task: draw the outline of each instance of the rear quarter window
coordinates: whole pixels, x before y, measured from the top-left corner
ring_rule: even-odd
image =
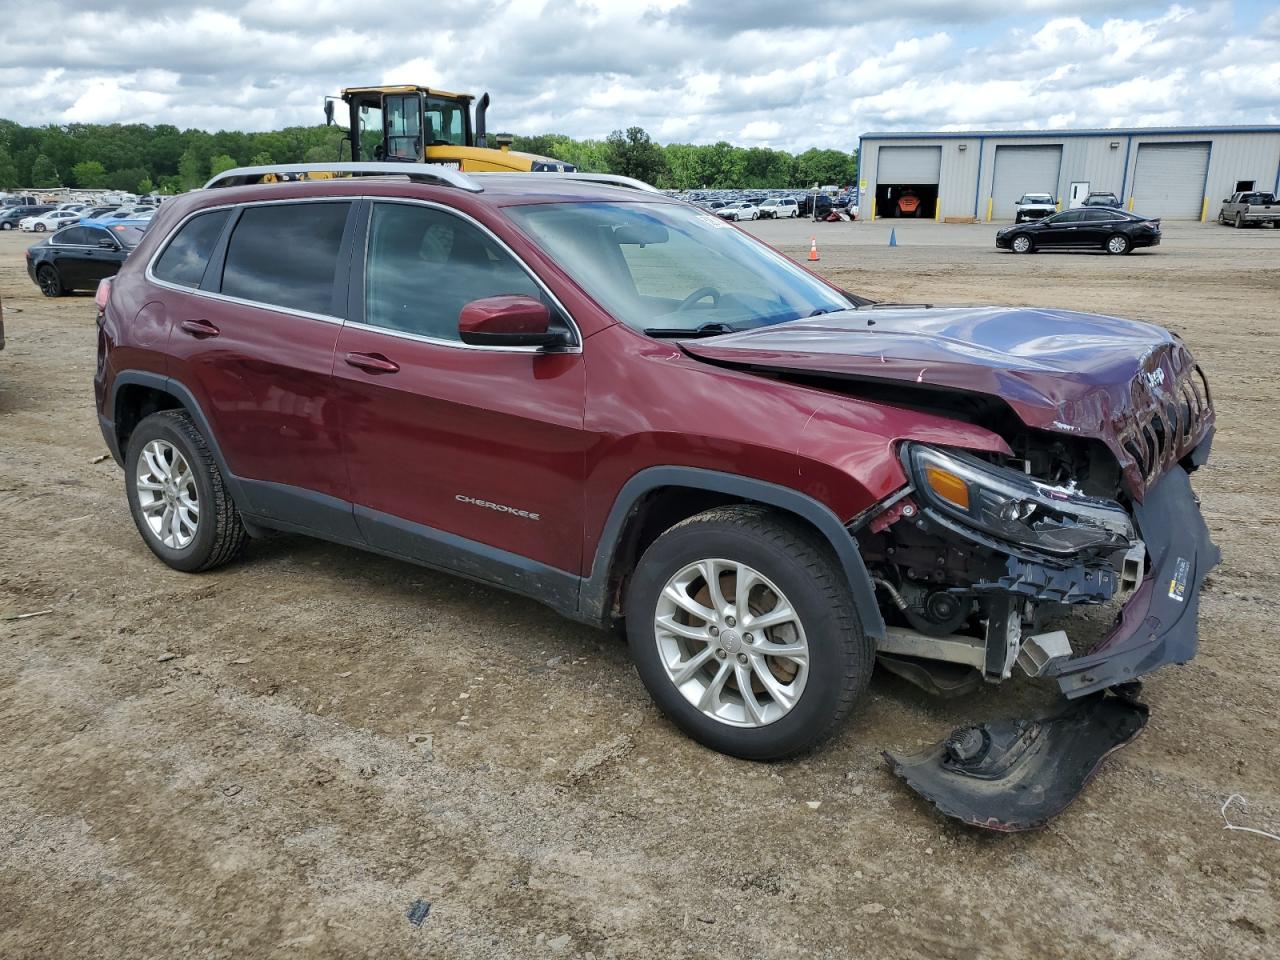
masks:
[[[160,280],[192,288],[199,286],[210,257],[230,213],[226,208],[199,214],[184,223],[168,244],[153,268],[153,274]]]

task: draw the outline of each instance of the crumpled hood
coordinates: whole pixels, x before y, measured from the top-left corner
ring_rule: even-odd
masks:
[[[1138,499],[1159,474],[1190,452],[1212,430],[1213,414],[1205,381],[1183,343],[1163,328],[1143,322],[1067,311],[1001,307],[951,308],[860,308],[702,340],[683,341],[681,347],[693,357],[733,366],[766,370],[812,372],[867,381],[890,380],[999,396],[1028,427],[1102,440],[1116,455],[1131,493]]]

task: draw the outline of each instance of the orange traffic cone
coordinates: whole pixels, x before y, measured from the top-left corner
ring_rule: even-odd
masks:
[[[811,249],[808,257],[808,261],[813,262],[819,261],[820,259],[817,248],[816,241],[816,235],[811,237]]]

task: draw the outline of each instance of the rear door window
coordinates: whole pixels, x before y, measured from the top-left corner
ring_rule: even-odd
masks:
[[[81,246],[96,243],[96,237],[91,237],[89,229],[80,227],[71,227],[62,230],[52,238],[52,242],[62,245],[76,245]]]
[[[211,255],[230,213],[227,208],[199,214],[187,221],[172,239],[154,266],[153,273],[160,280],[192,288],[197,287],[200,283]]]
[[[331,316],[337,312],[333,304],[335,279],[350,203],[325,201],[255,206],[246,208],[234,228],[228,245],[220,292],[225,295],[301,312]]]

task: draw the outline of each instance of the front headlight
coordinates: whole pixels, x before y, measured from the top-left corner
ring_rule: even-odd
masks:
[[[997,538],[1053,554],[1070,555],[1093,549],[1127,549],[1136,534],[1126,511],[1114,501],[1086,496],[1071,488],[1051,486],[1019,472],[992,465],[967,453],[941,450],[913,443],[905,446],[904,457],[916,489],[925,504]]]

